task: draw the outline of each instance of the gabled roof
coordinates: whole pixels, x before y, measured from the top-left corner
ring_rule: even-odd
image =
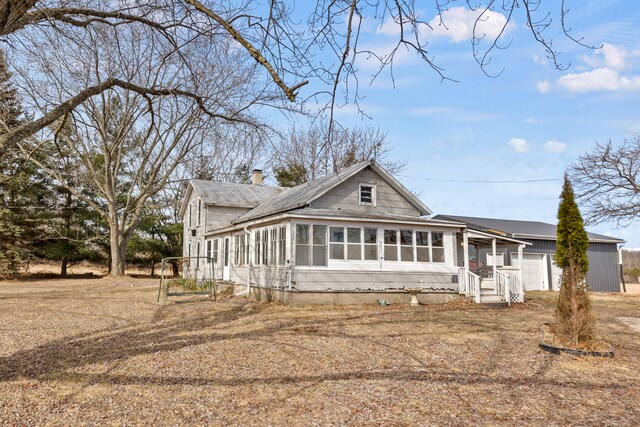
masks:
[[[236,224],[304,207],[366,168],[370,167],[384,179],[391,186],[397,191],[423,215],[431,214],[431,210],[427,207],[401,184],[387,172],[372,161],[367,160],[348,167],[337,173],[316,179],[307,183],[296,186],[269,199],[250,211],[236,218],[232,223]]]
[[[491,232],[499,234],[504,233],[510,237],[524,239],[556,240],[556,225],[542,222],[534,221],[511,220],[484,218],[450,215],[437,215],[433,218],[439,219],[463,222],[471,229]],[[595,233],[587,232],[588,237],[590,242],[617,243],[623,243],[625,240]]]
[[[281,187],[273,187],[258,185],[221,182],[194,179],[190,180],[184,200],[180,210],[180,216],[183,216],[189,199],[193,190],[198,195],[205,205],[210,205],[228,207],[235,207],[251,209],[268,199],[288,189]]]

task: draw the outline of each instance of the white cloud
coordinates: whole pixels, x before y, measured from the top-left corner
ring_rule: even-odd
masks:
[[[610,44],[603,44],[602,51],[604,56],[605,64],[611,68],[619,70],[625,67],[626,63],[626,50],[615,46]]]
[[[558,80],[558,85],[571,92],[613,91],[625,90],[634,91],[640,89],[640,76],[623,77],[617,71],[609,68],[598,68],[593,70],[581,73],[571,73],[561,77]]]
[[[533,54],[532,58],[535,64],[541,65],[546,67],[548,64],[548,58],[541,56],[537,54]]]
[[[531,117],[526,117],[524,121],[525,124],[537,124],[539,123],[538,119]]]
[[[549,91],[550,87],[550,85],[548,81],[544,80],[544,81],[537,82],[536,86],[539,93],[544,94],[545,94]]]
[[[389,36],[396,36],[400,35],[401,27],[392,16],[390,16],[380,24],[376,30],[376,34],[383,34]]]
[[[589,56],[583,56],[582,59],[589,65],[594,68],[608,68],[616,70],[621,70],[625,68],[627,64],[626,58],[627,60],[628,53],[625,48],[605,43],[601,49],[595,50],[593,54]]]
[[[438,36],[449,37],[454,44],[472,39],[475,25],[475,35],[479,38],[485,37],[489,39],[494,39],[499,36],[501,32],[507,23],[507,19],[503,14],[492,11],[484,11],[481,7],[477,10],[470,10],[465,7],[453,7],[453,8],[443,11],[441,15],[435,16],[429,23],[430,28],[426,25],[421,28],[423,35],[430,36]],[[507,29],[510,29],[512,25],[510,24]]]
[[[550,141],[545,142],[544,147],[545,150],[552,152],[560,153],[565,151],[567,147],[566,144],[558,141],[552,140],[548,140]]]
[[[529,145],[526,139],[520,138],[511,138],[511,139],[508,144],[512,148],[516,151],[521,153],[525,153],[529,151],[530,150]]]
[[[578,73],[570,73],[559,78],[557,82],[559,86],[570,92],[620,91],[633,91],[640,90],[640,75],[629,74],[633,67],[633,62],[627,59],[640,56],[640,51],[629,51],[622,47],[611,44],[604,44],[602,48],[595,51],[592,55],[582,57],[583,61],[593,69]]]

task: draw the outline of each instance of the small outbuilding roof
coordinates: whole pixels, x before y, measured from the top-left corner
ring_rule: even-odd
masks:
[[[455,221],[464,223],[471,229],[483,231],[487,231],[499,234],[504,234],[514,238],[523,239],[556,240],[556,225],[537,221],[510,220],[462,216],[441,214],[434,217],[436,219]],[[588,237],[590,242],[615,243],[625,243],[622,239],[595,233],[587,232]]]

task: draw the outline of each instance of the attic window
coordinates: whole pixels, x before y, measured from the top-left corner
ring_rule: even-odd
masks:
[[[375,205],[375,185],[360,184],[359,191],[360,205]]]

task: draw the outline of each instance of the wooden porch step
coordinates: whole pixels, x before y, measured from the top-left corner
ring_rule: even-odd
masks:
[[[480,296],[480,303],[483,304],[503,303],[502,299],[500,295],[495,295],[493,292],[489,293],[482,292]]]

